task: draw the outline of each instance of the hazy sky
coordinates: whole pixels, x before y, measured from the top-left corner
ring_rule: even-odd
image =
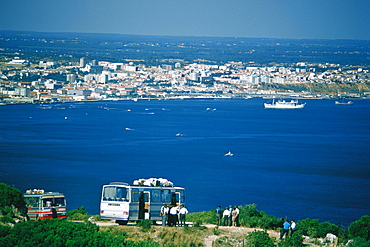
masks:
[[[0,0],[0,30],[40,31],[51,32],[77,32],[155,35],[242,37],[275,38],[365,39],[370,41],[370,0],[223,0],[99,0]]]

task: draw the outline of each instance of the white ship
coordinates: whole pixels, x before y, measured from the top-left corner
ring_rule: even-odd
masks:
[[[271,103],[264,103],[264,107],[266,108],[281,109],[297,109],[304,108],[304,107],[306,103],[299,103],[298,100],[289,100],[291,101],[279,100],[275,101],[275,99],[273,99]]]

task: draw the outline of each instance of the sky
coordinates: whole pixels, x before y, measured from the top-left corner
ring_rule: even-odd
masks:
[[[312,39],[351,39],[370,40],[370,0],[98,0],[0,0],[0,30],[32,31],[45,32],[74,32],[152,35],[227,37]]]

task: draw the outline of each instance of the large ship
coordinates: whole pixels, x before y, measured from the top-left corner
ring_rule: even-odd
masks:
[[[277,100],[273,99],[271,103],[264,103],[264,107],[266,108],[279,109],[297,109],[304,108],[304,107],[306,103],[299,103],[298,100],[292,100],[288,101],[282,100]]]

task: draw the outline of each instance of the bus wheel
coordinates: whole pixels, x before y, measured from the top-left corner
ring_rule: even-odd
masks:
[[[116,220],[116,224],[117,223],[120,225],[127,225],[128,223],[128,221],[122,220]]]

